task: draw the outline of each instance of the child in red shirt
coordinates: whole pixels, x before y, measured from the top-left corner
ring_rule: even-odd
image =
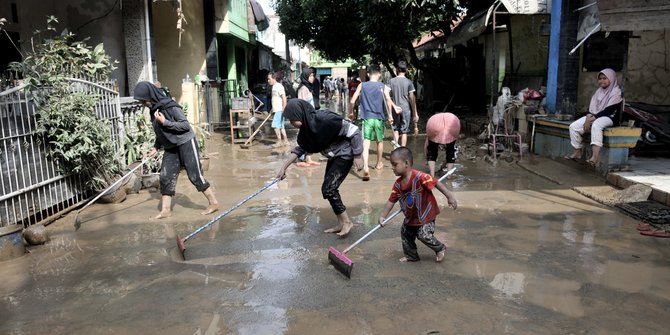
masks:
[[[432,190],[436,188],[447,197],[448,203],[453,209],[457,209],[457,201],[453,194],[441,183],[435,179],[429,174],[413,169],[413,160],[412,153],[407,147],[400,147],[391,152],[390,160],[394,174],[399,177],[394,183],[391,194],[379,218],[379,223],[382,227],[384,221],[396,202],[400,201],[400,205],[405,217],[401,230],[401,239],[405,257],[401,258],[400,262],[414,262],[420,260],[415,241],[417,239],[436,252],[436,261],[441,262],[445,256],[446,246],[434,237],[435,225],[435,219],[440,211]]]

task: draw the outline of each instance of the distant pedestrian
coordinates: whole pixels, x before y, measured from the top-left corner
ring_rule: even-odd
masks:
[[[352,114],[354,105],[360,96],[359,110],[361,118],[363,119],[363,136],[364,140],[363,161],[363,181],[370,180],[368,161],[371,141],[377,141],[377,161],[374,169],[382,170],[383,166],[382,158],[383,152],[383,144],[385,129],[385,118],[392,124],[393,122],[393,117],[391,113],[392,103],[389,93],[390,89],[380,81],[381,71],[378,65],[372,65],[368,66],[368,74],[370,80],[359,85],[356,90],[349,103],[349,110]]]
[[[316,112],[312,106],[304,100],[291,99],[285,109],[285,116],[295,128],[299,128],[297,144],[275,177],[281,180],[285,178],[287,168],[299,157],[304,154],[320,152],[328,158],[321,190],[324,198],[328,200],[338,220],[338,226],[325,230],[326,233],[336,233],[342,237],[346,236],[353,226],[339,192],[339,188],[353,166],[360,170],[362,166],[362,153],[363,149],[361,134],[358,127],[333,112],[326,110]]]
[[[286,105],[287,99],[285,89],[281,83],[283,78],[282,72],[269,72],[266,80],[271,87],[272,96],[271,94],[271,100],[272,112],[274,112],[272,127],[274,130],[277,138],[277,142],[271,146],[275,148],[289,145],[284,125],[285,121],[282,112]]]
[[[156,155],[159,149],[163,149],[164,151],[160,174],[161,210],[156,219],[167,218],[171,216],[171,200],[174,195],[181,167],[185,167],[188,178],[198,191],[203,193],[209,202],[208,206],[201,214],[210,214],[218,210],[218,202],[210,184],[203,176],[197,143],[194,132],[184,114],[181,106],[152,83],[145,81],[138,83],[134,90],[134,98],[150,109],[151,122],[157,139],[147,156],[152,157]]]
[[[407,147],[398,147],[391,152],[391,163],[394,174],[399,177],[395,182],[392,188],[391,194],[379,217],[379,224],[383,226],[387,216],[398,201],[405,217],[401,230],[401,237],[404,256],[399,261],[404,262],[414,262],[420,260],[415,240],[418,239],[436,253],[436,262],[440,262],[444,259],[447,247],[434,236],[435,228],[435,220],[440,211],[432,189],[436,188],[447,198],[449,206],[455,210],[458,204],[456,199],[446,186],[428,174],[413,169],[413,158],[412,153]]]
[[[416,103],[415,90],[414,86],[411,80],[406,77],[407,65],[406,61],[399,61],[397,67],[397,76],[389,81],[389,85],[391,88],[391,96],[395,106],[397,106],[393,114],[393,125],[394,141],[401,146],[407,146],[407,136],[410,132],[410,121],[417,123],[419,119]]]
[[[355,93],[358,86],[361,83],[360,78],[356,77],[351,77],[351,78],[348,84],[348,95],[349,97],[353,97],[354,93]],[[358,102],[356,102],[356,103],[353,107],[353,108],[349,113],[348,118],[353,121],[358,119]]]
[[[312,93],[314,101],[314,107],[316,111],[320,110],[320,102],[321,84],[319,78],[318,80],[317,70],[316,68],[312,68],[314,75],[314,80],[312,83]]]
[[[314,78],[314,74],[311,68],[305,67],[302,72],[300,78],[300,83],[297,90],[298,98],[307,102],[314,107],[314,96],[312,90]],[[299,162],[295,165],[301,167],[320,166],[320,163],[312,160],[311,154],[306,154],[300,157],[301,162]]]

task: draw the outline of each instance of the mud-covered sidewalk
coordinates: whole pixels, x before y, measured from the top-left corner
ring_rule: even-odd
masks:
[[[330,245],[342,250],[374,226],[394,180],[388,161],[383,171],[371,170],[372,180],[364,183],[353,171],[346,179],[340,191],[356,226],[345,240],[322,232],[337,220],[319,191],[325,164],[318,167],[289,169],[287,178],[187,242],[186,261],[180,260],[174,236],[188,234],[220,213],[204,217],[198,214],[207,203],[182,174],[171,219],[152,220],[159,207],[159,194],[142,191],[115,205],[95,204],[81,214],[82,228],[74,230],[74,212],[48,226],[52,241],[19,258],[0,263],[0,334],[488,334],[572,334],[658,334],[667,332],[670,297],[669,239],[647,238],[635,232],[637,221],[574,191],[571,186],[558,184],[511,163],[501,162],[495,167],[482,160],[461,159],[456,179],[445,183],[459,198],[459,210],[448,209],[445,198],[436,194],[442,211],[437,221],[436,236],[450,246],[444,263],[434,263],[434,252],[420,244],[421,262],[408,264],[397,262],[402,255],[399,233],[400,217],[347,254],[356,263],[350,280],[328,265],[327,250]],[[286,155],[265,145],[256,145],[246,151],[225,143],[223,134],[215,133],[210,143],[211,165],[206,176],[213,184],[223,211],[260,188],[275,175]],[[426,170],[422,152],[423,136],[410,139],[417,168]],[[591,179],[592,187],[605,184],[601,179]]]

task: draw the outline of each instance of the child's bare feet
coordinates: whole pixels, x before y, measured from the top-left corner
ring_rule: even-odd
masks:
[[[378,170],[382,170],[384,166],[382,162],[380,162],[376,164],[375,169]]]
[[[447,248],[446,249],[446,245],[442,250],[437,253],[436,258],[436,262],[440,262],[444,259]]]
[[[343,226],[341,230],[336,234],[341,237],[346,237],[349,233],[354,224],[350,223],[347,223],[349,224],[343,224]]]
[[[201,211],[201,215],[207,215],[216,212],[218,209],[218,203],[214,204],[210,204],[202,213]]]
[[[158,219],[169,218],[171,215],[171,211],[161,211],[158,215],[154,217],[154,219]]]
[[[342,230],[342,226],[341,225],[337,225],[339,226],[334,227],[324,230],[325,233],[338,233]]]

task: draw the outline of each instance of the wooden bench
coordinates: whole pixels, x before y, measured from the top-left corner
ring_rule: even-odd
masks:
[[[621,127],[610,127],[603,130],[603,147],[600,153],[600,162],[596,169],[603,175],[610,171],[623,170],[627,169],[629,149],[634,148],[641,134],[641,128]],[[554,158],[558,158],[572,153],[573,149],[570,141],[569,126],[574,121],[565,121],[553,119],[550,117],[539,117],[534,120],[534,126],[533,153],[543,156]],[[584,140],[584,157],[587,158],[591,156],[590,134],[586,134]]]

